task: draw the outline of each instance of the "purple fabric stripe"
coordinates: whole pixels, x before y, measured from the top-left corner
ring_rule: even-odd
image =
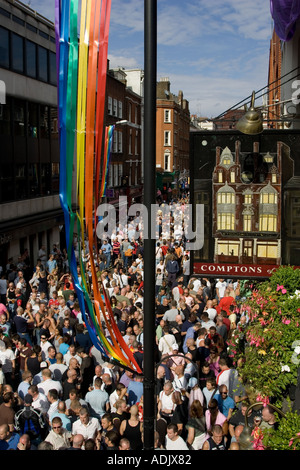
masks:
[[[296,23],[300,17],[300,0],[270,0],[270,5],[271,15],[274,21],[274,28],[276,33],[281,40],[286,41],[291,40],[294,35],[296,28]]]

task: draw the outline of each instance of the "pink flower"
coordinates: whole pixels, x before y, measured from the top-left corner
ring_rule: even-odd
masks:
[[[282,284],[281,286],[277,285],[277,289],[275,290],[280,291],[280,289],[282,293],[285,294],[287,293],[287,291]]]

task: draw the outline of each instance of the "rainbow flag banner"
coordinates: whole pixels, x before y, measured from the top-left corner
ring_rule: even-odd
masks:
[[[96,274],[95,261],[97,254],[96,225],[96,209],[106,193],[107,176],[114,126],[104,127],[104,120],[106,89],[107,57],[111,4],[111,0],[55,0],[56,60],[57,64],[58,102],[60,149],[60,201],[64,214],[67,250],[70,269],[83,318],[92,342],[105,359],[138,373],[142,373],[140,369],[117,327],[107,293]],[[82,254],[88,248],[91,269],[92,281],[88,278]],[[79,255],[76,259],[73,239],[75,230],[78,242]]]

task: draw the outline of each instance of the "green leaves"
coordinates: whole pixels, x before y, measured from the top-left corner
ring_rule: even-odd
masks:
[[[280,400],[283,393],[292,385],[297,383],[297,373],[300,362],[300,344],[299,337],[300,315],[300,291],[298,292],[300,285],[300,270],[289,267],[280,267],[271,277],[269,281],[262,283],[259,287],[240,307],[241,313],[245,313],[249,316],[250,320],[245,331],[246,345],[245,350],[239,349],[239,331],[235,331],[229,345],[229,352],[236,362],[243,354],[244,358],[243,366],[238,369],[244,384],[254,393],[258,392],[264,396],[271,397],[276,400]]]
[[[300,450],[300,416],[298,413],[288,412],[284,417],[280,418],[279,425],[277,430],[272,429],[264,432],[263,444],[267,450]]]

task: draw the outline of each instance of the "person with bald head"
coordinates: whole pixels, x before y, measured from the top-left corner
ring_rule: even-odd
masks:
[[[57,416],[62,420],[62,424],[63,426],[66,430],[71,432],[72,428],[72,423],[71,419],[67,416],[67,407],[65,401],[62,400],[58,402],[58,403],[56,411],[52,413],[51,418],[52,419]]]
[[[116,388],[116,386],[113,380],[112,381],[112,376],[108,373],[103,373],[101,379],[102,377],[102,390],[104,390],[110,396]]]
[[[139,418],[139,413],[138,406],[135,404],[130,407],[129,413],[130,411],[130,416],[128,420],[123,420],[120,426],[119,432],[122,438],[127,438],[130,443],[130,449],[133,450],[138,451],[142,450],[143,444],[142,439],[143,427],[142,423]]]
[[[27,434],[23,434],[20,438],[17,446],[17,450],[37,450],[37,447],[31,443],[30,436]]]
[[[67,450],[83,450],[83,446],[85,441],[84,436],[81,434],[76,434],[75,436],[74,434],[72,441],[72,446]]]
[[[16,450],[20,438],[19,434],[15,432],[10,430],[8,424],[2,424],[0,427],[0,450]]]
[[[100,419],[108,411],[110,406],[108,393],[104,390],[102,390],[102,379],[98,377],[94,382],[94,388],[90,391],[87,392],[84,398],[85,401],[88,405],[91,416]]]

